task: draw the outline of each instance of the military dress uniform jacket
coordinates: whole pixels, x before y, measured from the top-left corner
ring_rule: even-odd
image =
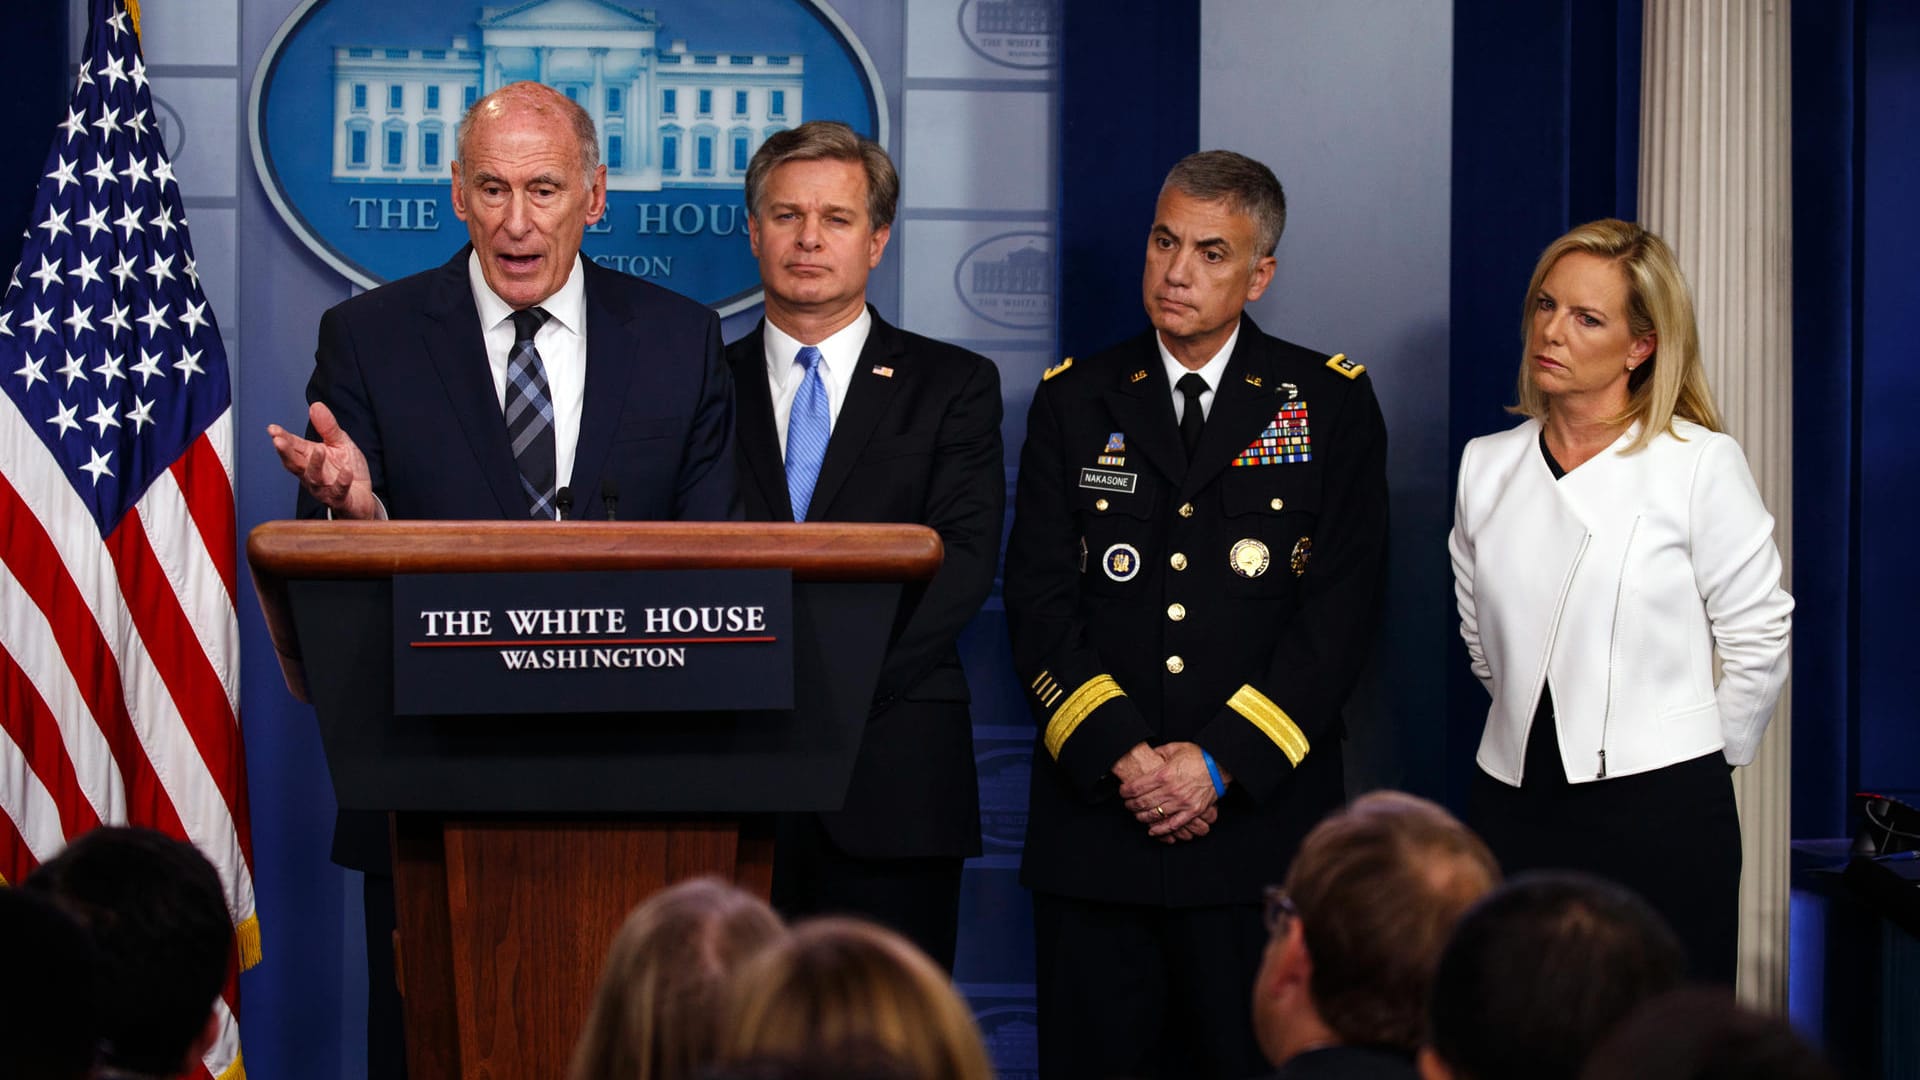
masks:
[[[1031,404],[1003,585],[1016,667],[1038,727],[1022,881],[1037,891],[1095,900],[1174,907],[1257,902],[1262,885],[1280,880],[1300,837],[1343,799],[1340,709],[1365,659],[1380,600],[1387,525],[1385,425],[1364,367],[1267,336],[1245,317],[1190,466],[1174,420],[1170,388],[1152,331],[1101,354],[1050,370]],[[1118,799],[1111,765],[1140,743],[1196,742],[1234,777],[1209,836],[1170,845],[1151,839]]]

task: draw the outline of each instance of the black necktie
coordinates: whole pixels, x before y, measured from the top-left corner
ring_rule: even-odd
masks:
[[[509,358],[504,408],[508,432],[528,502],[530,517],[554,519],[557,471],[553,411],[546,373],[534,343],[535,334],[551,315],[538,307],[511,313],[516,336]]]
[[[1191,372],[1181,377],[1175,387],[1184,395],[1185,404],[1179,429],[1188,458],[1191,459],[1198,445],[1205,418],[1201,403],[1201,396],[1208,388],[1206,381],[1199,374]]]

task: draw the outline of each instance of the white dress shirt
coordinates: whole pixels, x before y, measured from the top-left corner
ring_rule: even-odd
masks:
[[[836,423],[861,354],[872,326],[872,313],[864,308],[855,320],[816,345],[821,353],[820,372],[829,397],[830,426]],[[764,321],[763,337],[773,412],[784,457],[791,409],[805,378],[805,368],[796,363],[796,356],[803,344],[768,321]]]
[[[556,488],[570,483],[583,407],[587,352],[583,273],[578,255],[563,287],[538,305],[551,316],[536,333],[535,343],[546,374],[553,409],[556,462]],[[511,318],[514,309],[487,286],[477,253],[470,253],[468,267],[470,286],[483,331],[496,397],[504,415],[509,359],[516,335]]]
[[[1176,425],[1184,419],[1185,396],[1178,386],[1179,379],[1190,373],[1199,374],[1206,383],[1208,388],[1199,397],[1203,420],[1208,416],[1220,382],[1239,335],[1239,324],[1219,351],[1201,368],[1196,371],[1189,369],[1176,359],[1156,332],[1155,341],[1166,371],[1172,395],[1172,401]]]

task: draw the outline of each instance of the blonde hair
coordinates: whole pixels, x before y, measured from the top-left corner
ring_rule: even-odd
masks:
[[[782,921],[761,899],[716,879],[704,878],[683,882],[656,893],[632,910],[611,946],[590,1015],[574,1054],[570,1075],[575,1080],[681,1080],[715,1059],[728,980],[746,961],[785,935]]]
[[[941,969],[903,938],[889,930],[855,919],[825,917],[799,925],[786,939],[755,958],[735,981],[721,1061],[730,1062],[777,1060],[815,1062],[829,1070],[842,1061],[873,1069],[877,1058],[920,1080],[991,1080],[993,1073],[972,1014]]]
[[[1628,408],[1614,420],[1621,424],[1639,421],[1643,429],[1623,453],[1639,451],[1660,433],[1672,433],[1676,416],[1717,432],[1723,428],[1701,362],[1698,332],[1689,288],[1670,248],[1659,236],[1634,223],[1608,218],[1577,226],[1549,245],[1539,257],[1525,296],[1521,329],[1523,354],[1517,381],[1517,403],[1507,411],[1543,420],[1548,412],[1548,398],[1532,381],[1527,350],[1535,316],[1535,304],[1549,271],[1565,255],[1579,251],[1606,259],[1620,267],[1628,289],[1628,325],[1633,338],[1655,335],[1655,350],[1630,373]]]

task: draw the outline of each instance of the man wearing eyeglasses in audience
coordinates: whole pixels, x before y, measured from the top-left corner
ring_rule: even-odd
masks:
[[[1253,994],[1254,1025],[1263,1053],[1279,1070],[1275,1080],[1411,1079],[1417,1075],[1413,1059],[1421,1041],[1427,993],[1440,953],[1460,916],[1500,881],[1499,869],[1481,840],[1438,805],[1399,792],[1376,792],[1329,816],[1306,837],[1290,868],[1285,886],[1267,889],[1266,916],[1270,936]]]

